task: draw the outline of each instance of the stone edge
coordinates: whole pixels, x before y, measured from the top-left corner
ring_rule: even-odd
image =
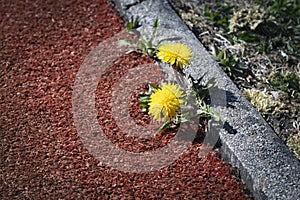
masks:
[[[144,35],[150,34],[152,29],[151,25],[157,17],[161,22],[158,36],[158,40],[166,38],[179,38],[181,43],[186,43],[193,51],[198,59],[192,62],[191,67],[185,72],[198,79],[202,74],[206,73],[207,80],[211,78],[218,78],[217,86],[219,91],[225,91],[226,99],[226,106],[216,104],[215,108],[222,116],[222,121],[226,122],[223,129],[219,133],[222,145],[221,144],[220,152],[223,159],[238,170],[242,179],[250,190],[255,199],[300,199],[300,163],[292,154],[260,115],[246,99],[242,97],[241,93],[234,84],[221,69],[208,53],[200,42],[188,28],[173,9],[167,0],[158,1],[152,0],[138,1],[140,0],[110,0],[121,17],[126,21],[132,17],[140,17],[141,26],[138,30]]]

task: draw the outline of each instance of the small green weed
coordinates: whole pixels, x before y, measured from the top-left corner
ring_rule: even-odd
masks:
[[[159,19],[156,19],[153,24],[153,31],[151,36],[141,36],[140,32],[136,29],[141,26],[139,22],[139,17],[134,18],[132,17],[130,21],[126,24],[127,31],[135,33],[139,38],[138,44],[132,43],[126,40],[122,40],[118,41],[118,43],[120,46],[125,45],[134,47],[135,49],[134,51],[148,55],[151,57],[155,56],[154,55],[154,52],[156,47],[153,43],[153,42],[156,37],[158,31],[159,23]]]
[[[206,5],[204,9],[204,16],[213,26],[217,26],[222,28],[226,31],[230,30],[229,29],[229,21],[230,17],[233,13],[234,7],[232,4],[224,2],[225,3],[218,3],[215,5],[214,6],[210,5]]]
[[[249,75],[249,72],[248,67],[239,62],[237,55],[233,55],[229,53],[228,52],[226,49],[220,51],[217,47],[215,50],[217,54],[216,57],[222,67],[223,70],[231,79],[235,79],[237,77],[241,77],[246,80]]]
[[[270,75],[269,78],[270,83],[276,90],[280,90],[286,92],[289,97],[291,98],[299,101],[300,87],[300,78],[296,73],[287,71],[280,71]]]

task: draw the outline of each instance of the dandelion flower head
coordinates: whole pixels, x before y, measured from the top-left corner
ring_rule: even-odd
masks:
[[[174,84],[168,83],[166,84],[165,84],[159,89],[154,90],[154,92],[150,97],[149,110],[148,112],[155,120],[160,121],[162,120],[167,121],[173,119],[179,111],[180,107],[183,103],[184,102],[181,98],[183,97],[183,93],[180,89],[178,85]]]
[[[186,45],[178,43],[170,43],[168,44],[164,44],[160,45],[157,49],[157,54],[156,52],[158,59],[159,59],[164,62],[171,64],[169,65],[174,65],[178,67],[182,70],[183,69],[183,65],[188,66],[193,55],[193,54],[190,48],[189,49]]]

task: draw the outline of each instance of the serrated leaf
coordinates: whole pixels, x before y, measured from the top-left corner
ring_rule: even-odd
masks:
[[[148,84],[152,87],[152,88],[157,90],[160,89],[161,89],[158,85],[151,83]]]
[[[170,121],[166,121],[158,130],[158,132],[160,132],[171,127],[171,122]]]
[[[127,23],[126,27],[128,31],[129,31],[133,29],[133,23],[129,22],[130,23]]]
[[[222,51],[221,51],[217,54],[217,58],[221,60],[222,59],[223,59],[225,52],[223,49]]]
[[[153,26],[154,29],[157,29],[160,23],[160,20],[157,18],[154,23]]]
[[[150,97],[146,96],[144,97],[139,97],[138,100],[142,102],[149,102],[150,101]]]
[[[138,105],[144,108],[147,108],[148,107],[148,103],[143,102],[139,102]]]

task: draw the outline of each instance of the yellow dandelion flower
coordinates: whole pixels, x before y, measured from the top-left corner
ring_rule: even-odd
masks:
[[[162,120],[167,121],[175,117],[184,101],[181,98],[183,97],[183,93],[180,89],[179,86],[174,84],[169,83],[164,85],[159,89],[155,90],[153,94],[150,97],[149,110],[148,112],[155,120],[160,121]]]
[[[183,65],[188,66],[193,55],[193,54],[190,48],[189,49],[186,45],[178,43],[172,43],[168,44],[164,44],[160,45],[157,49],[157,56],[161,61],[171,64],[169,65],[174,65],[178,67],[182,70],[183,66]]]

